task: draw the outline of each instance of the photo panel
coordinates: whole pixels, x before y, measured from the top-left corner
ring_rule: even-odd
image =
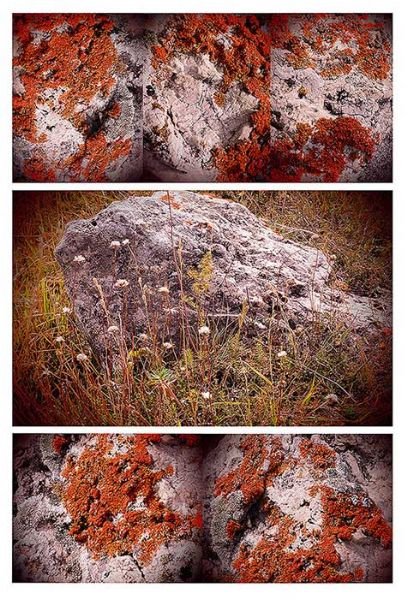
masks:
[[[392,22],[389,14],[162,14],[14,14],[13,103],[13,180],[31,182],[293,182],[361,182],[392,181]]]
[[[14,473],[15,479],[13,541],[14,581],[78,583],[113,582],[141,583],[168,582],[293,583],[384,583],[392,580],[392,456],[391,435],[236,435],[95,434],[52,434],[14,435]]]
[[[314,426],[391,425],[392,414],[392,193],[384,191],[228,191],[66,191],[15,192],[14,201],[14,424],[28,426]]]

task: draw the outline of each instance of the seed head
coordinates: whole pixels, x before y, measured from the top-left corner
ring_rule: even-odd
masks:
[[[87,355],[83,353],[78,353],[80,354],[77,354],[76,358],[78,362],[83,362],[89,359]]]
[[[121,242],[117,240],[113,240],[110,244],[110,248],[115,249],[119,248],[121,244]]]
[[[119,279],[115,282],[114,286],[117,288],[124,288],[128,287],[129,283],[126,279]]]
[[[76,263],[83,263],[87,260],[86,259],[83,255],[77,255],[73,258],[73,262]]]
[[[210,334],[210,330],[208,326],[204,325],[205,326],[201,326],[198,330],[198,334],[201,336],[205,336]]]

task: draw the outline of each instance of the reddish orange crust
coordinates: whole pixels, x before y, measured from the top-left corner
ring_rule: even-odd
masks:
[[[187,446],[191,447],[196,446],[200,443],[201,437],[200,435],[192,434],[179,434],[178,437],[180,440],[184,442]]]
[[[312,126],[302,123],[298,123],[296,134],[291,138],[286,137],[275,141],[271,151],[272,155],[271,159],[273,165],[271,179],[275,181],[300,181],[304,175],[315,175],[329,182],[338,181],[345,167],[349,160],[357,160],[364,164],[373,154],[377,140],[373,136],[370,130],[364,127],[354,117],[339,117],[335,119],[321,118]]]
[[[225,95],[232,84],[237,83],[258,99],[258,108],[250,118],[253,129],[249,140],[241,141],[226,149],[218,148],[213,151],[214,165],[219,170],[218,181],[249,181],[258,177],[262,178],[269,165],[269,131],[271,115],[270,108],[270,59],[271,39],[267,24],[254,15],[246,16],[229,14],[199,15],[175,16],[169,29],[160,40],[160,44],[153,47],[153,66],[157,69],[166,64],[177,53],[208,54],[212,62],[223,68],[223,78],[214,98],[217,105],[223,106],[225,102]],[[220,39],[227,34],[229,43],[224,45]]]
[[[301,537],[309,541],[309,549],[292,549],[298,535],[298,523],[267,498],[265,494],[267,487],[271,486],[276,476],[307,462],[314,471],[316,480],[327,469],[336,467],[335,451],[323,444],[305,438],[299,445],[299,458],[284,459],[279,440],[272,444],[271,452],[267,450],[265,440],[261,435],[245,439],[241,445],[244,455],[240,466],[228,474],[219,478],[215,484],[215,495],[226,495],[236,491],[242,491],[245,503],[257,502],[265,519],[273,531],[272,538],[263,537],[253,548],[246,546],[243,539],[237,556],[232,563],[234,575],[229,573],[221,580],[233,582],[354,582],[362,580],[365,574],[360,567],[350,571],[345,570],[336,547],[337,541],[349,541],[359,529],[386,548],[390,546],[392,537],[391,528],[384,518],[379,508],[362,493],[336,491],[329,486],[316,484],[310,491],[311,496],[319,496],[323,509],[322,525],[311,530],[301,527]],[[227,538],[234,539],[243,526],[231,518],[226,525]]]
[[[70,435],[54,435],[52,441],[53,448],[56,453],[61,454],[62,454],[69,444],[70,439]]]
[[[335,451],[326,445],[314,442],[310,440],[304,439],[300,445],[300,454],[304,461],[309,457],[312,461],[314,468],[323,471],[329,468],[335,468],[336,464],[336,455]]]
[[[297,18],[289,15],[276,15],[272,17],[271,28],[273,33],[272,40],[272,47],[287,50],[287,61],[296,69],[311,67],[324,78],[334,78],[357,69],[369,77],[376,80],[383,80],[387,78],[390,71],[391,49],[389,43],[384,40],[380,34],[384,26],[382,21],[373,22],[368,20],[365,15],[347,14],[342,17],[336,15],[333,20],[330,15],[310,14],[301,23],[303,36],[299,37],[290,31],[290,21]],[[350,45],[352,46],[339,50],[337,48],[338,44]]]
[[[136,550],[141,563],[148,565],[161,546],[171,540],[181,539],[191,535],[192,529],[202,527],[202,508],[197,505],[197,513],[192,517],[186,517],[166,507],[156,494],[156,486],[159,481],[173,474],[172,466],[163,471],[154,469],[153,460],[148,450],[149,444],[160,441],[160,435],[135,435],[131,437],[118,436],[117,442],[125,445],[114,455],[114,445],[108,435],[96,435],[94,447],[86,447],[76,460],[70,458],[62,473],[66,483],[63,500],[72,520],[69,532],[78,542],[84,543],[95,559],[107,556],[130,554]],[[139,510],[136,503],[137,497],[142,504]]]

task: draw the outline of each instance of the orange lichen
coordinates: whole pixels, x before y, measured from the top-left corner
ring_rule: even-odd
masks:
[[[227,537],[232,540],[236,535],[236,534],[242,530],[242,524],[232,519],[228,521],[226,528]]]
[[[391,545],[391,529],[379,508],[362,492],[340,491],[323,484],[316,484],[308,491],[311,497],[318,495],[322,506],[322,525],[308,528],[297,522],[294,516],[286,515],[263,491],[273,485],[275,478],[288,470],[293,471],[306,463],[317,480],[326,469],[336,467],[336,452],[329,446],[311,439],[303,439],[300,444],[298,457],[285,458],[280,445],[272,444],[270,452],[266,448],[265,440],[261,435],[247,438],[241,445],[244,454],[239,466],[229,474],[221,477],[215,484],[215,494],[227,495],[234,491],[242,490],[245,502],[256,502],[256,508],[261,515],[261,521],[267,523],[269,533],[263,536],[254,547],[246,543],[243,534],[237,555],[232,563],[232,573],[228,572],[222,580],[232,582],[355,582],[363,579],[364,573],[361,568],[346,569],[337,548],[338,541],[349,541],[357,531],[362,531],[386,549]],[[227,538],[233,541],[244,528],[242,523],[230,518],[226,526]],[[295,549],[300,534],[303,547]],[[253,487],[248,484],[253,479]]]
[[[321,443],[316,443],[311,440],[304,439],[300,444],[300,454],[303,460],[310,458],[314,467],[319,470],[325,470],[329,468],[334,468],[336,464],[336,454],[334,450],[328,446]]]
[[[130,139],[108,142],[102,129],[93,134],[86,109],[96,96],[108,99],[117,81],[117,75],[125,70],[110,34],[115,26],[109,15],[77,14],[31,14],[17,16],[14,25],[14,33],[18,44],[13,66],[23,91],[15,92],[13,99],[13,133],[38,146],[32,150],[32,164],[25,165],[24,174],[27,179],[52,181],[58,179],[58,171],[63,170],[63,178],[75,178],[98,181],[106,179],[105,169],[119,157],[128,155],[132,145]],[[49,134],[37,130],[37,113],[41,106],[71,123],[75,129],[85,136],[86,142],[63,164],[51,156],[47,156],[47,168],[43,169],[44,158],[41,152],[41,144],[47,141]],[[121,111],[119,104],[113,104],[107,112],[107,118],[117,118]]]
[[[339,492],[327,486],[320,485],[313,488],[311,494],[320,493],[323,507],[323,521],[321,529],[307,530],[301,527],[301,538],[308,540],[307,549],[292,549],[299,532],[295,520],[281,511],[276,505],[263,502],[262,506],[265,511],[267,520],[273,528],[272,538],[263,537],[252,549],[242,543],[232,566],[235,572],[234,582],[290,582],[353,582],[362,580],[365,572],[360,568],[348,571],[344,570],[342,561],[335,544],[340,540],[350,540],[355,532],[360,529],[385,547],[389,547],[391,542],[391,530],[377,506],[362,496]]]
[[[349,73],[354,69],[360,70],[365,75],[376,80],[383,80],[387,78],[391,67],[390,63],[391,49],[389,44],[383,35],[384,23],[380,18],[373,21],[366,19],[366,15],[355,14],[335,15],[308,14],[299,16],[281,15],[275,15],[272,19],[272,47],[286,50],[286,60],[296,69],[311,67],[324,78],[334,78]],[[290,25],[294,25],[296,30],[300,27],[302,35],[292,33]],[[337,49],[340,43],[346,48]]]
[[[201,439],[201,435],[191,434],[179,434],[178,437],[180,440],[184,442],[187,446],[191,447],[196,446],[200,443]]]
[[[207,54],[214,63],[222,68],[222,79],[214,95],[214,101],[219,106],[224,106],[226,93],[235,82],[258,100],[257,108],[250,117],[251,131],[249,140],[242,140],[228,148],[216,148],[213,152],[213,162],[219,173],[218,181],[265,179],[269,163],[269,129],[271,116],[269,95],[270,91],[270,59],[271,39],[266,17],[258,17],[254,15],[210,14],[189,14],[175,16],[169,27],[160,39],[160,44],[153,47],[153,65],[157,70],[165,66],[178,53]]]
[[[248,503],[256,499],[264,493],[266,472],[264,465],[267,455],[267,450],[264,437],[259,435],[246,437],[240,446],[243,452],[243,458],[239,466],[234,470],[222,476],[216,481],[214,490],[215,496],[222,495],[226,496],[233,492],[241,491],[243,495],[244,501]]]
[[[370,130],[361,125],[357,119],[343,116],[335,119],[321,118],[312,126],[306,124],[298,123],[296,132],[292,138],[280,138],[275,141],[272,148],[272,181],[301,181],[304,175],[315,175],[329,182],[338,181],[348,162],[357,160],[363,164],[372,157],[377,140],[373,136]]]
[[[180,203],[175,200],[174,196],[169,193],[170,192],[165,192],[160,198],[161,201],[167,203],[171,208],[172,209],[177,210],[181,208],[181,207]]]
[[[313,488],[312,493],[315,494],[320,493],[323,509],[323,535],[326,541],[328,536],[342,540],[350,540],[355,532],[359,529],[380,543],[385,548],[390,546],[392,538],[392,533],[390,525],[385,520],[381,511],[367,496],[362,493],[338,492],[327,486],[318,485]]]
[[[68,447],[70,440],[70,435],[54,435],[52,441],[53,448],[56,453],[61,454],[62,454],[64,450]]]
[[[187,518],[164,505],[158,496],[156,490],[157,483],[164,478],[172,475],[173,468],[155,469],[152,457],[148,449],[150,443],[159,441],[159,435],[135,435],[131,436],[119,435],[114,442],[108,434],[94,436],[94,443],[87,446],[77,458],[70,456],[62,473],[67,482],[63,495],[64,504],[72,520],[69,532],[78,542],[84,543],[94,558],[127,554],[136,552],[141,563],[148,564],[162,545],[170,540],[180,539],[192,534],[193,528],[200,528],[201,511],[198,506],[197,515]]]

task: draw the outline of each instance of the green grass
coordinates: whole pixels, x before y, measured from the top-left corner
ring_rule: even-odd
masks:
[[[294,329],[282,328],[271,315],[267,332],[246,336],[248,324],[244,310],[236,326],[221,330],[212,324],[210,337],[202,338],[193,330],[180,356],[151,339],[122,354],[119,368],[110,371],[98,363],[73,316],[62,309],[71,305],[64,286],[61,272],[53,256],[54,249],[69,220],[90,217],[113,201],[125,197],[129,192],[28,192],[15,194],[14,210],[14,422],[20,425],[248,425],[320,425],[389,424],[391,409],[391,331],[384,330],[371,335],[357,335],[331,314],[314,314],[312,321]],[[384,193],[340,192],[223,192],[215,194],[242,202],[284,237],[319,248],[331,257],[333,268],[332,285],[373,297],[391,289],[391,220],[389,196]],[[197,289],[204,294],[206,282],[197,279]],[[79,352],[90,356],[86,362],[77,362]]]

